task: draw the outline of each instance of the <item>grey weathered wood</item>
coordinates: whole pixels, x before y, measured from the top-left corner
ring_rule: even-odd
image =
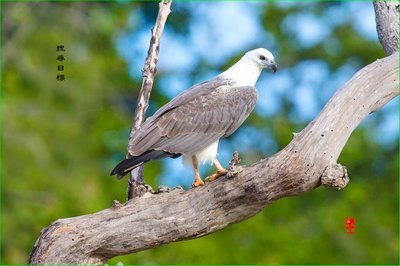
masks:
[[[328,175],[330,179],[343,178],[344,171],[324,171],[332,165],[336,165],[336,161],[351,133],[367,115],[377,110],[398,95],[398,52],[386,58],[376,61],[357,72],[329,101],[318,116],[281,151],[252,165],[243,167],[234,178],[224,177],[206,185],[185,191],[175,190],[169,193],[154,194],[148,193],[132,201],[93,214],[57,220],[41,232],[30,258],[31,264],[82,264],[105,263],[112,257],[152,248],[165,243],[200,237],[224,228],[230,224],[242,221],[258,213],[266,206],[279,198],[296,195],[309,191],[320,185],[321,176]]]
[[[375,11],[377,28],[378,36],[381,43],[384,48],[387,55],[390,55],[398,51],[399,27],[399,2],[391,0],[392,1],[386,1],[381,0],[375,1],[373,3]]]
[[[151,36],[148,52],[142,72],[143,79],[135,112],[135,116],[129,137],[127,159],[132,155],[129,152],[132,140],[134,135],[137,130],[145,120],[146,112],[148,108],[150,95],[154,81],[154,77],[157,71],[157,64],[161,38],[167,18],[171,11],[172,0],[162,0],[159,4],[159,9],[154,28],[151,30],[152,35]],[[138,197],[147,191],[143,176],[143,167],[140,166],[131,171],[129,181],[128,179],[127,198],[129,200],[134,197]]]

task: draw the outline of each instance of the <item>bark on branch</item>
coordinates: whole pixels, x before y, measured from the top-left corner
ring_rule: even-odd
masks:
[[[200,237],[224,228],[230,224],[239,222],[255,215],[268,205],[279,198],[296,195],[313,189],[321,184],[321,176],[330,179],[346,177],[345,170],[336,165],[336,161],[352,132],[367,115],[377,110],[398,95],[398,53],[376,61],[357,72],[329,101],[318,116],[281,151],[250,166],[243,167],[234,178],[225,177],[197,188],[186,191],[174,190],[169,193],[154,194],[148,193],[141,197],[122,205],[113,207],[94,214],[58,220],[43,230],[31,254],[30,264],[82,264],[105,263],[112,257],[152,248],[167,243]]]
[[[390,55],[398,51],[399,25],[399,5],[400,5],[398,1],[389,0],[385,1],[380,0],[378,1],[374,1],[373,3],[375,11],[378,36],[381,43],[384,48],[387,55]]]

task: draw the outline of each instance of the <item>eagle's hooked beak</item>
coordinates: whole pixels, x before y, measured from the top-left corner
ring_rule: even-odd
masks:
[[[273,71],[274,74],[277,70],[277,68],[278,68],[276,63],[274,61],[270,66],[270,67]]]

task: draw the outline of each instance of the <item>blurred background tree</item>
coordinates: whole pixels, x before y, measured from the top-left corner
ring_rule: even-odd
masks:
[[[41,229],[56,219],[92,213],[111,206],[113,198],[124,202],[126,183],[107,176],[113,166],[124,157],[132,116],[141,82],[140,72],[148,47],[150,29],[154,23],[158,7],[157,2],[25,2],[2,2],[2,95],[2,264],[24,264]],[[385,55],[377,39],[372,3],[366,2],[174,2],[161,43],[159,69],[151,98],[148,116],[181,91],[193,84],[213,76],[229,66],[247,50],[258,47],[265,47],[274,53],[280,68],[277,74],[263,73],[258,83],[260,98],[255,111],[237,133],[221,143],[219,153],[225,166],[234,150],[239,150],[244,163],[250,163],[276,152],[290,142],[293,132],[298,132],[311,121],[335,91],[359,69]],[[321,263],[344,264],[349,263],[398,264],[398,115],[396,99],[366,120],[353,134],[339,159],[349,170],[351,182],[342,192],[322,188],[298,197],[281,199],[253,218],[203,238],[171,244],[135,254],[112,259],[110,263],[121,261],[125,264],[197,263],[208,264],[237,263],[262,264]],[[192,172],[180,159],[146,163],[145,178],[153,187],[162,184],[190,187]],[[64,81],[57,81],[57,45],[65,45]],[[346,234],[343,221],[347,215],[356,219],[355,235]]]

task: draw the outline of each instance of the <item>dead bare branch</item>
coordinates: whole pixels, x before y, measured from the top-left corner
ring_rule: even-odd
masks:
[[[149,103],[150,95],[151,93],[155,75],[157,71],[157,65],[161,38],[168,15],[171,11],[170,7],[172,2],[171,0],[162,0],[159,4],[159,9],[155,25],[151,32],[152,34],[150,41],[148,52],[142,72],[143,79],[141,88],[135,113],[135,118],[130,133],[127,158],[131,156],[129,151],[132,144],[132,139],[136,131],[145,120],[145,116]],[[134,197],[138,197],[147,191],[143,177],[143,167],[139,166],[131,172],[128,182],[127,195],[128,200]]]

